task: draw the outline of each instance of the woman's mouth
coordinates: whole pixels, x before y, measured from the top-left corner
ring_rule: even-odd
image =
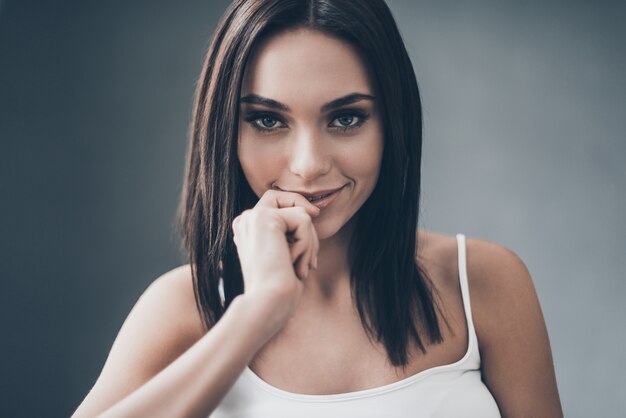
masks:
[[[324,209],[332,203],[339,194],[344,187],[343,186],[333,191],[314,195],[310,195],[306,196],[307,200],[320,209]]]
[[[311,196],[307,197],[307,201],[308,200],[311,202],[317,201],[322,199],[330,195],[335,192],[332,192],[328,193],[315,196]]]

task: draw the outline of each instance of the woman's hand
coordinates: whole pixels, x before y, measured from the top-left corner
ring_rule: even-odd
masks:
[[[302,280],[306,278],[310,269],[316,269],[319,243],[312,219],[321,211],[300,194],[290,192],[267,190],[254,208],[245,211],[233,220],[234,241],[239,255],[244,282],[244,293],[257,303],[269,303],[280,322],[286,321],[298,305],[303,289]]]

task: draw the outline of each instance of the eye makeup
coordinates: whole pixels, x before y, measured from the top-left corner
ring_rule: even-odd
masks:
[[[339,130],[341,132],[346,132],[361,127],[369,118],[369,113],[363,111],[358,109],[344,109],[339,111],[338,111],[331,116],[331,123],[336,121],[339,122],[339,125],[330,125],[331,128]]]
[[[244,120],[249,124],[256,130],[265,133],[273,132],[285,126],[286,125],[282,119],[279,115],[273,112],[263,111],[251,111],[244,116]],[[284,125],[284,126],[275,126],[279,124]]]
[[[359,128],[369,119],[370,114],[360,109],[342,109],[333,113],[330,117],[329,128],[338,132],[343,133]],[[244,114],[244,120],[254,129],[262,133],[271,133],[287,127],[283,118],[277,113],[269,111],[258,111],[250,110]]]

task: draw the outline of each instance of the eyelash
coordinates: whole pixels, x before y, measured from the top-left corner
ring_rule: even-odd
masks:
[[[254,129],[263,133],[269,133],[282,128],[283,127],[264,127],[258,123],[261,119],[270,117],[278,122],[285,124],[280,116],[271,112],[254,112],[245,117],[245,121],[249,123]],[[348,109],[333,115],[332,122],[341,117],[350,116],[358,118],[358,122],[356,124],[348,126],[332,126],[330,127],[344,133],[357,128],[363,125],[369,117],[368,113],[355,109],[348,110]]]

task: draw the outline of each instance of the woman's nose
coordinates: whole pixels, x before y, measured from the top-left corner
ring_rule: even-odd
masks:
[[[290,154],[290,171],[304,180],[311,180],[328,172],[331,166],[331,159],[328,148],[323,142],[324,140],[321,136],[308,132],[299,134],[292,143]]]

